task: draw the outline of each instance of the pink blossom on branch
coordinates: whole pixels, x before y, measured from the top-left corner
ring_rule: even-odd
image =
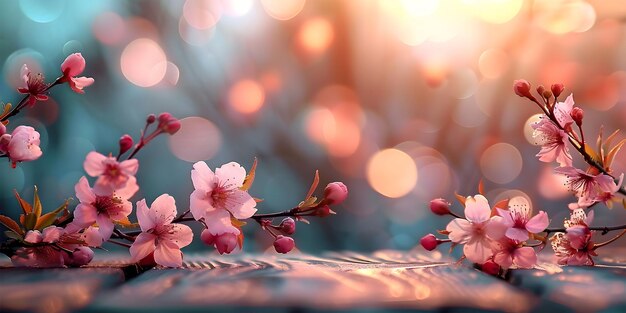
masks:
[[[570,219],[565,221],[566,233],[557,233],[551,238],[552,246],[559,265],[594,265],[593,256],[597,256],[592,239],[593,232],[588,228],[593,219],[593,210],[587,215],[582,208],[572,211]]]
[[[541,146],[541,150],[536,156],[543,162],[550,162],[557,161],[560,166],[572,166],[572,158],[567,145],[568,135],[545,116],[543,116],[539,122],[533,124],[532,127],[534,129],[533,136]]]
[[[454,219],[447,225],[446,229],[449,233],[449,237],[452,242],[459,244],[464,244],[463,250],[466,257],[473,262],[482,264],[492,255],[491,246],[492,240],[499,240],[504,234],[507,226],[502,223],[502,217],[498,216],[490,217],[491,211],[488,201],[483,195],[477,195],[473,197],[467,197],[465,204],[465,215],[466,219],[458,218]]]
[[[571,115],[574,105],[573,94],[569,95],[564,102],[559,102],[555,103],[554,108],[554,115],[556,119],[562,128],[567,131],[571,131],[571,126],[574,122]]]
[[[532,216],[532,211],[528,202],[525,198],[519,197],[515,197],[509,201],[509,210],[498,209],[499,215],[503,218],[502,222],[507,228],[505,234],[506,237],[521,242],[525,241],[529,239],[529,233],[537,234],[545,230],[549,223],[548,215],[544,211],[540,211],[537,215]]]
[[[137,217],[142,232],[137,237],[130,248],[130,252],[133,262],[137,262],[153,253],[155,262],[160,265],[168,267],[180,267],[182,264],[182,253],[180,249],[190,244],[193,239],[193,234],[191,228],[185,224],[172,223],[177,214],[177,211],[174,198],[167,194],[163,194],[153,201],[151,208],[147,206],[145,199],[137,202]]]
[[[94,187],[97,194],[104,195],[111,194],[113,191],[128,188],[135,191],[138,189],[134,175],[137,173],[139,166],[138,160],[134,159],[127,160],[120,162],[114,157],[110,156],[105,156],[92,150],[87,156],[84,163],[84,168],[88,175],[98,178]]]
[[[33,77],[31,72],[25,63],[20,70],[20,75],[24,84],[20,87],[18,87],[18,92],[29,95],[26,104],[28,106],[32,106],[38,101],[46,101],[49,97],[45,94],[48,87],[48,84],[45,83],[44,77],[41,73]]]
[[[494,253],[494,262],[501,266],[502,268],[507,269],[513,266],[520,268],[533,268],[537,261],[536,251],[531,247],[524,246],[518,241],[507,238],[503,238],[500,240],[494,241],[492,245],[492,250]]]
[[[75,77],[81,74],[84,70],[86,65],[85,59],[83,58],[81,53],[75,53],[68,56],[64,61],[61,66],[61,71],[63,72],[63,76],[61,77],[60,82],[67,82],[73,91],[80,94],[84,93],[83,88],[89,86],[94,83],[94,79],[89,77]]]
[[[575,192],[578,199],[577,207],[587,207],[597,202],[609,199],[618,191],[623,180],[623,174],[620,178],[619,186],[610,175],[602,174],[594,175],[573,167],[569,166],[567,167],[559,167],[555,169],[555,172],[566,176],[570,190]]]
[[[41,148],[39,147],[40,143],[40,134],[33,128],[29,126],[19,126],[10,134],[5,134],[0,137],[0,153],[6,154],[12,162],[14,167],[18,162],[31,161],[38,159],[42,154]]]

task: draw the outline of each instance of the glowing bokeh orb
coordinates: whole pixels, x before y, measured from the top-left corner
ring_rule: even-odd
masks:
[[[278,20],[287,20],[291,19],[297,15],[303,8],[305,4],[305,0],[261,0],[262,5],[267,14],[274,18]]]
[[[567,185],[568,180],[565,175],[561,175],[554,173],[554,169],[549,166],[544,166],[539,175],[537,184],[537,188],[539,192],[543,197],[547,199],[554,200],[565,198],[567,196],[571,195]]]
[[[235,16],[237,17],[242,16],[248,13],[252,8],[254,4],[254,0],[221,0],[220,4],[224,14],[231,16]]]
[[[42,72],[42,64],[45,64],[45,59],[43,55],[37,51],[29,48],[18,50],[12,53],[7,57],[3,67],[3,72],[5,80],[12,88],[16,88],[21,87],[24,83],[20,76],[20,72],[23,65],[26,64],[32,75],[36,75]]]
[[[509,58],[507,54],[503,51],[499,49],[488,49],[483,52],[480,56],[478,62],[479,70],[483,77],[491,79],[495,79],[500,77],[504,73],[508,70],[509,66]]]
[[[309,52],[314,53],[319,53],[324,51],[329,47],[333,40],[334,36],[334,31],[330,22],[323,18],[313,18],[305,22],[300,29],[298,36],[298,40],[300,45]]]
[[[108,45],[114,45],[120,43],[124,39],[126,32],[126,28],[125,21],[117,14],[113,12],[105,12],[96,17],[93,23],[92,28],[95,37],[101,42]]]
[[[324,142],[330,155],[337,157],[346,157],[352,155],[357,149],[361,141],[361,131],[358,125],[351,119],[346,118],[339,115],[334,115],[334,121],[336,121],[333,127],[326,127],[322,129]]]
[[[390,198],[398,198],[407,194],[416,186],[418,175],[416,164],[410,156],[404,152],[396,149],[387,149],[378,152],[371,157],[367,164],[367,179],[370,185],[374,190],[383,195]]]
[[[506,143],[496,143],[485,150],[481,155],[480,162],[481,171],[486,178],[495,183],[502,184],[508,183],[514,180],[521,172],[523,163],[521,154],[517,148],[510,144]]]
[[[121,69],[123,74],[127,80],[136,85],[142,87],[150,87],[159,83],[164,77],[167,71],[167,59],[165,53],[158,43],[148,38],[141,38],[133,41],[126,46],[121,55]]]
[[[537,13],[535,20],[538,25],[547,31],[556,34],[563,34],[573,32],[584,32],[588,30],[595,24],[596,18],[596,13],[594,7],[590,4],[581,0],[556,0],[552,1],[538,1],[534,2],[533,10]]]
[[[473,6],[473,11],[477,17],[486,22],[497,24],[502,24],[507,22],[514,18],[520,11],[524,1],[522,0],[473,0],[468,2]]]
[[[533,124],[540,121],[542,115],[544,114],[535,114],[527,119],[526,123],[524,125],[524,136],[525,138],[530,144],[535,145],[541,145],[541,143],[533,137],[534,131],[532,127]]]
[[[48,23],[53,21],[60,17],[66,7],[67,1],[63,0],[53,1],[23,0],[20,0],[19,5],[21,10],[25,16],[34,21],[40,23]]]
[[[265,98],[265,92],[262,86],[254,80],[244,79],[234,84],[229,90],[228,97],[230,105],[237,111],[246,114],[256,113],[263,105]]]
[[[199,117],[188,117],[180,120],[181,124],[180,130],[169,138],[169,146],[173,154],[180,159],[189,162],[195,162],[212,158],[216,154],[220,147],[222,142],[221,133],[217,127],[209,120]]]
[[[165,74],[164,80],[166,81],[173,86],[177,85],[180,75],[180,71],[177,65],[171,62],[168,62],[167,65],[166,76]]]
[[[222,13],[220,3],[210,0],[188,0],[184,2],[183,11],[183,17],[188,24],[193,27],[200,30],[205,30],[214,27],[220,19]]]

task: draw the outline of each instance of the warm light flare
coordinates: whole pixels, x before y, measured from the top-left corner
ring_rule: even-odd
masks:
[[[238,112],[246,114],[251,114],[257,112],[263,105],[265,98],[265,92],[262,86],[254,80],[244,79],[234,84],[231,88],[228,94],[229,103]]]
[[[415,186],[417,182],[418,174],[416,165],[412,158],[404,152],[396,149],[386,149],[379,152],[372,156],[367,165],[367,179],[372,188],[384,196],[391,198],[399,198],[409,193]]]

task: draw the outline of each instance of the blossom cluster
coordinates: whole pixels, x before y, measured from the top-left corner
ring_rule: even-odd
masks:
[[[593,206],[603,204],[611,208],[614,202],[619,202],[626,208],[626,190],[622,186],[624,174],[615,175],[611,167],[616,155],[625,143],[624,139],[613,145],[618,135],[618,130],[605,138],[601,129],[598,136],[595,150],[586,140],[583,128],[584,110],[575,106],[573,95],[569,95],[564,101],[558,101],[565,88],[562,84],[554,84],[548,89],[542,86],[536,88],[536,97],[531,91],[531,84],[524,80],[516,80],[512,88],[516,94],[537,104],[543,114],[531,126],[534,131],[533,137],[541,148],[537,155],[539,161],[549,163],[556,162],[555,175],[565,175],[569,189],[576,196],[576,201],[569,204],[570,218],[565,220],[563,228],[548,228],[550,222],[546,212],[540,211],[534,216],[528,200],[522,196],[503,200],[491,207],[482,193],[483,185],[479,185],[479,194],[473,197],[456,197],[465,208],[465,219],[451,211],[451,204],[442,198],[432,200],[429,206],[435,215],[456,217],[439,233],[449,238],[441,239],[432,234],[425,235],[420,242],[425,249],[433,250],[440,244],[451,243],[453,248],[457,245],[463,245],[463,257],[481,266],[484,271],[497,275],[510,268],[533,268],[537,262],[537,252],[542,249],[550,242],[555,254],[555,262],[561,265],[593,265],[597,249],[613,242],[626,233],[626,225],[607,227],[591,227],[594,215]],[[600,243],[594,243],[594,234],[600,231],[602,235],[621,229],[619,234],[608,240]],[[576,168],[571,151],[577,151],[586,167]]]
[[[166,193],[160,195],[149,204],[147,200],[132,201],[140,189],[136,176],[140,167],[136,154],[159,135],[174,135],[181,127],[180,121],[169,113],[165,112],[157,115],[151,114],[147,116],[143,130],[136,141],[128,134],[120,136],[118,155],[100,153],[96,151],[88,153],[83,164],[86,175],[81,177],[75,185],[75,195],[78,202],[73,211],[69,211],[70,199],[56,209],[45,214],[36,187],[32,204],[16,193],[16,199],[23,212],[18,222],[0,214],[0,224],[6,227],[9,240],[0,244],[0,251],[10,257],[15,266],[44,267],[82,266],[92,261],[94,254],[93,249],[100,249],[106,242],[128,247],[131,261],[144,265],[159,265],[169,267],[180,267],[184,258],[181,249],[192,243],[194,235],[191,227],[183,223],[198,222],[203,229],[200,238],[203,243],[214,248],[222,255],[243,248],[244,236],[242,229],[247,220],[253,220],[274,239],[273,245],[277,253],[288,253],[296,247],[292,236],[296,230],[296,221],[307,222],[306,217],[325,217],[335,212],[329,207],[342,203],[348,196],[348,188],[341,182],[328,183],[320,200],[313,195],[319,182],[318,172],[304,200],[292,209],[275,213],[259,214],[257,205],[261,200],[251,196],[249,190],[253,183],[257,164],[256,159],[249,172],[237,162],[226,163],[213,171],[203,160],[194,164],[190,174],[194,189],[189,198],[190,208],[179,214],[175,198]],[[9,118],[17,114],[22,108],[35,106],[36,102],[48,99],[48,91],[53,86],[66,83],[77,93],[84,93],[83,89],[94,82],[93,78],[77,77],[85,69],[85,61],[80,54],[72,54],[60,65],[63,75],[50,85],[46,84],[41,73],[34,77],[24,65],[21,75],[25,84],[17,90],[26,95],[16,107],[6,106],[0,124],[0,157],[7,157],[14,168],[20,162],[37,160],[42,154],[39,144],[39,134],[32,127],[18,126],[9,135],[5,127]],[[273,218],[283,218],[279,225],[273,225]]]

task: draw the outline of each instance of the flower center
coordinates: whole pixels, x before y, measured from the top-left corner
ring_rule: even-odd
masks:
[[[224,208],[227,200],[232,191],[221,186],[219,186],[213,190],[210,194],[210,198],[212,199],[214,207],[220,208]]]

